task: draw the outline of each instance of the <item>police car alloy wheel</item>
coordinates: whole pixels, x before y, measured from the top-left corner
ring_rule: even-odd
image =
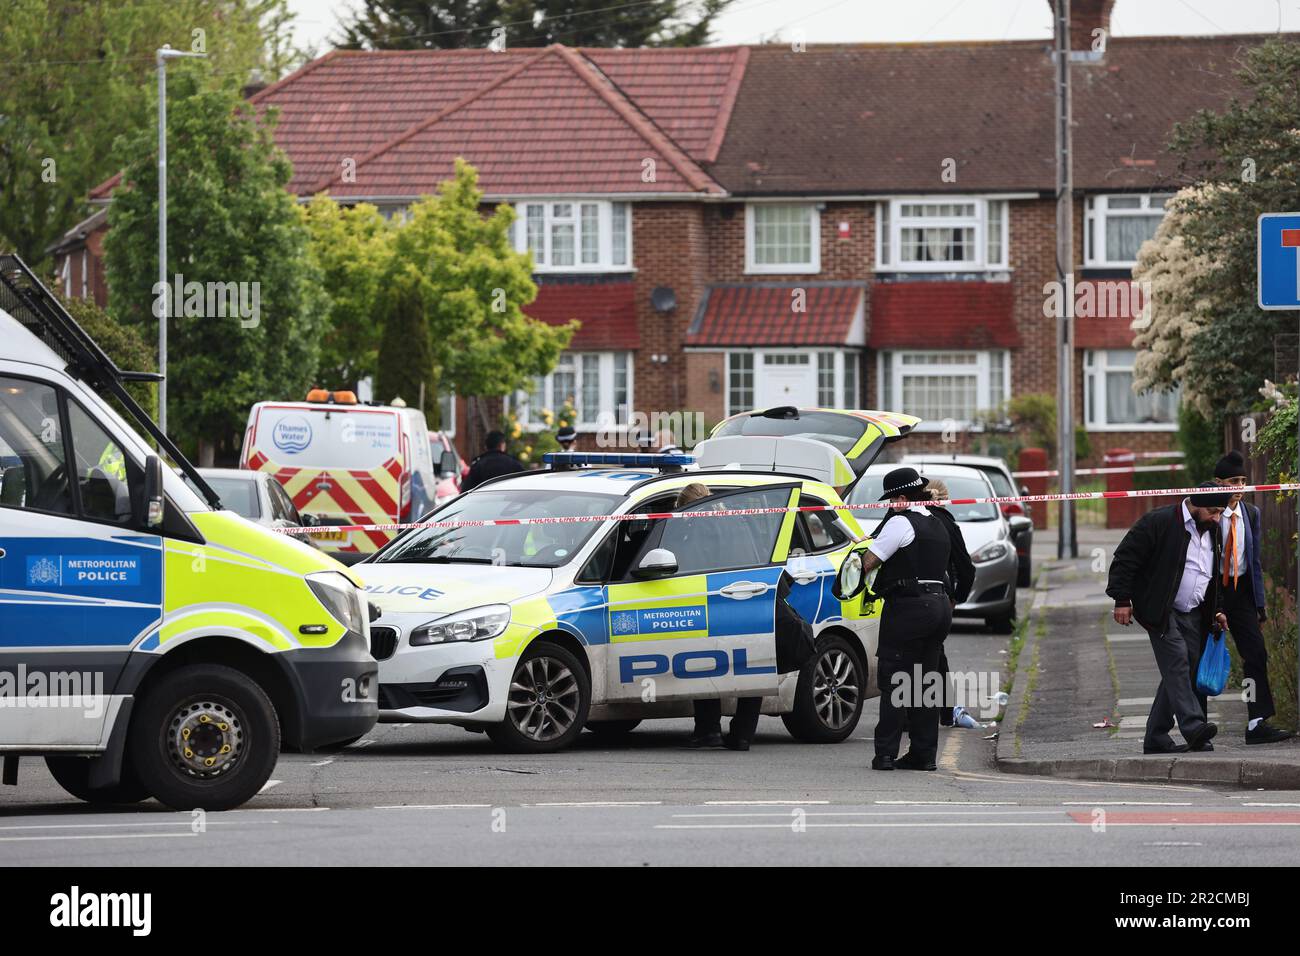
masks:
[[[501,747],[516,752],[549,752],[565,748],[582,732],[590,705],[590,681],[585,670],[575,656],[563,646],[546,641],[535,641],[518,660],[510,685],[505,720],[486,729],[492,740]]]
[[[846,739],[854,730],[859,720],[864,701],[868,671],[857,648],[842,634],[833,633],[821,636],[817,642],[817,654],[800,671],[793,708],[790,713],[781,716],[790,734],[801,741],[819,743],[834,743]]]
[[[239,671],[219,665],[201,664],[182,667],[148,690],[132,722],[128,749],[141,781],[160,802],[177,809],[229,810],[259,793],[274,768],[280,749],[280,727],[273,705],[261,687]]]

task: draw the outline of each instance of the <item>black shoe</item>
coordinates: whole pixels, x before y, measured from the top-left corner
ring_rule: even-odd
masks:
[[[872,760],[870,769],[882,771],[891,771],[895,769],[895,758],[888,755],[876,755]]]
[[[1214,752],[1214,747],[1212,743],[1208,741],[1195,748],[1188,748],[1195,752]]]
[[[1245,742],[1249,745],[1274,743],[1289,739],[1294,736],[1293,732],[1279,729],[1268,725],[1265,721],[1261,721],[1254,730],[1248,728],[1245,733]]]
[[[750,741],[737,737],[730,733],[722,737],[721,743],[727,749],[737,751],[746,752],[750,750]]]
[[[899,758],[894,762],[894,766],[898,769],[929,771],[934,771],[938,769],[934,757],[922,758],[909,751],[908,753]]]
[[[719,748],[723,746],[723,741],[721,733],[716,731],[705,734],[693,736],[684,745],[686,749],[708,749]]]
[[[1146,755],[1171,754],[1187,752],[1188,748],[1187,744],[1172,744],[1167,747],[1156,747],[1144,744],[1143,753]]]
[[[1207,722],[1198,732],[1193,734],[1189,737],[1185,736],[1189,750],[1194,751],[1200,751],[1217,733],[1217,725],[1211,722]]]

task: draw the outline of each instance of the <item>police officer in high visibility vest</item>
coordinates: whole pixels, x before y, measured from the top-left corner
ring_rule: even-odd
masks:
[[[879,568],[873,591],[885,600],[878,641],[878,686],[881,692],[879,721],[875,731],[875,755],[871,767],[876,770],[909,769],[935,771],[943,677],[940,661],[943,643],[952,620],[952,606],[943,581],[949,566],[951,539],[945,524],[920,502],[928,500],[927,480],[910,467],[902,467],[887,473],[881,500],[889,499],[896,507],[881,524],[863,560],[863,573]],[[899,759],[903,709],[908,713],[909,752]]]

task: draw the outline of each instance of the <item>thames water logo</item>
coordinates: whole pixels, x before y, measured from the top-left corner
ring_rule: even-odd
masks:
[[[272,441],[277,448],[289,454],[296,454],[305,450],[310,444],[312,440],[312,430],[308,421],[299,415],[282,418],[275,426],[272,433]]]
[[[27,562],[28,582],[30,586],[44,587],[57,586],[61,584],[61,570],[59,562],[53,556],[30,557]]]

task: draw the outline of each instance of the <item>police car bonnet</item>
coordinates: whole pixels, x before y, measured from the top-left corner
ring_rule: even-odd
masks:
[[[794,474],[837,487],[850,484],[856,477],[847,459],[831,445],[812,439],[799,437],[743,436],[726,436],[708,439],[697,444],[693,451],[700,468],[733,468]]]

